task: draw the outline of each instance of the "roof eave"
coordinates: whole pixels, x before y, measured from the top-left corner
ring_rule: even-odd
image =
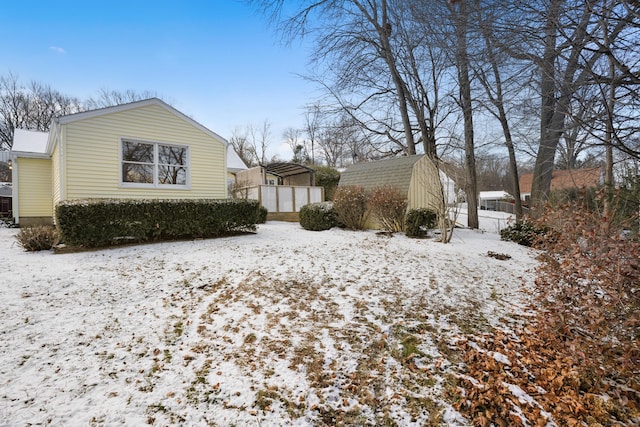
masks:
[[[30,152],[24,151],[12,151],[12,158],[28,158],[45,159],[49,159],[52,157],[47,153]]]

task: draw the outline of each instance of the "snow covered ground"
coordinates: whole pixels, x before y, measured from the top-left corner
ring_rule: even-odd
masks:
[[[237,426],[378,425],[396,423],[400,425],[466,425],[465,420],[451,408],[444,393],[459,363],[451,345],[461,333],[480,332],[522,310],[526,302],[521,286],[533,280],[534,251],[499,239],[495,219],[480,218],[483,231],[457,230],[450,245],[427,239],[422,240],[337,229],[321,232],[305,231],[296,223],[270,222],[260,226],[256,234],[217,239],[161,243],[70,254],[26,253],[14,242],[15,229],[0,229],[0,257],[2,265],[0,296],[0,426],[47,425],[150,425]],[[513,258],[503,261],[487,256],[488,251],[508,254]]]

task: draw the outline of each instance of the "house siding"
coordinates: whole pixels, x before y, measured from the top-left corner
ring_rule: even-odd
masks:
[[[19,222],[23,225],[38,218],[44,218],[51,219],[53,210],[52,185],[51,177],[52,169],[52,164],[50,159],[19,158],[17,161],[18,169],[17,167],[19,187],[18,202]]]
[[[149,105],[133,109],[80,120],[62,125],[66,134],[64,180],[62,184],[66,192],[60,199],[115,198],[176,198],[217,199],[226,197],[226,149],[225,144],[160,106]],[[190,188],[123,188],[120,183],[121,177],[120,146],[122,138],[126,138],[188,146],[190,162]]]

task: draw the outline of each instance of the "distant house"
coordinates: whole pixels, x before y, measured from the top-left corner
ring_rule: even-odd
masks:
[[[602,168],[598,167],[592,168],[577,169],[563,170],[557,170],[552,172],[550,191],[565,189],[576,188],[590,188],[600,186],[603,182],[603,173]],[[531,195],[531,191],[533,179],[533,173],[529,173],[520,175],[519,183],[522,201],[529,201]]]
[[[159,99],[152,98],[146,100],[54,118],[49,133],[16,130],[12,151],[13,208],[16,222],[22,225],[53,222],[54,206],[61,201],[79,199],[219,199],[227,197],[227,162],[228,144],[226,140]]]
[[[443,200],[448,204],[456,203],[456,195],[455,182],[441,170],[438,170],[431,159],[424,155],[414,155],[354,164],[342,172],[338,187],[349,186],[360,186],[367,190],[372,190],[379,187],[388,186],[394,187],[407,196],[408,209],[421,208],[430,208],[434,210],[439,210]]]
[[[509,201],[513,200],[513,196],[508,193],[504,191],[480,191],[479,194],[479,206],[481,210],[500,210],[498,205],[502,202]]]

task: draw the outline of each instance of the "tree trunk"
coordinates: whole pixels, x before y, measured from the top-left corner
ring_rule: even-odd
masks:
[[[531,196],[532,207],[538,211],[548,199],[551,186],[551,181],[555,156],[559,142],[565,128],[565,118],[568,113],[570,103],[576,84],[576,75],[583,55],[586,42],[588,25],[593,12],[592,6],[595,0],[587,0],[582,11],[582,15],[577,23],[574,31],[570,37],[571,50],[565,57],[566,63],[561,81],[557,82],[556,59],[560,53],[557,47],[558,18],[560,14],[562,4],[564,0],[550,0],[546,18],[544,42],[545,47],[543,57],[540,62],[541,78],[541,111],[540,144],[535,163]],[[596,52],[587,62],[594,62],[600,53]]]
[[[552,124],[557,105],[556,97],[555,68],[557,33],[556,21],[558,17],[563,0],[550,0],[546,20],[544,32],[544,51],[540,66],[541,115],[540,130],[540,142],[534,168],[531,195],[531,207],[538,210],[547,199],[550,187],[556,149],[559,139],[556,141],[553,134]]]
[[[616,87],[614,82],[616,70],[614,59],[612,55],[608,55],[609,77],[610,77],[609,88],[607,103],[607,116],[605,138],[606,156],[605,163],[604,184],[607,192],[612,193],[614,188],[614,184],[613,165],[614,161],[613,156],[613,150],[614,128],[613,124],[614,116],[614,111],[616,100]],[[610,43],[606,22],[602,18],[601,25],[603,32],[603,43],[606,48],[610,48]],[[612,208],[611,204],[612,200],[612,194],[609,194],[605,198],[605,212],[607,215],[611,214]],[[608,15],[608,10],[604,9],[603,17]]]
[[[468,211],[468,227],[475,229],[479,228],[478,207],[478,192],[475,155],[473,121],[473,115],[471,99],[471,85],[469,75],[469,60],[467,48],[467,35],[468,13],[466,2],[459,2],[457,14],[455,9],[455,5],[450,5],[451,12],[455,28],[456,42],[456,63],[458,71],[459,90],[464,122],[465,159],[465,163],[467,178],[467,186],[466,190]]]
[[[502,79],[494,47],[493,34],[491,23],[488,25],[481,25],[481,30],[485,43],[487,56],[493,75],[495,87],[493,93],[488,79],[480,77],[480,79],[489,97],[491,102],[495,107],[497,111],[493,113],[500,122],[505,140],[505,145],[508,151],[509,159],[509,180],[511,183],[514,200],[514,207],[516,218],[516,222],[520,222],[523,215],[517,161],[507,114],[504,105],[504,99]],[[476,0],[475,6],[480,14],[480,0]],[[479,14],[477,19],[482,20],[487,19]]]

